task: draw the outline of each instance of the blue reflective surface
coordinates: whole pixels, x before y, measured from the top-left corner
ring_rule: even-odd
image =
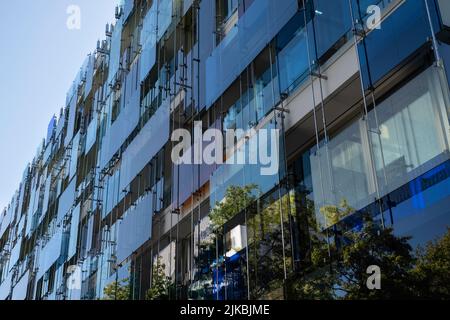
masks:
[[[243,70],[261,51],[275,36],[287,21],[296,13],[298,6],[296,0],[284,0],[280,1],[260,0],[257,5],[251,5],[239,20],[237,24],[213,52],[206,62],[206,104],[209,108],[225,90],[239,75]]]
[[[365,89],[373,86],[387,74],[412,54],[423,45],[428,42],[431,36],[430,26],[428,21],[424,1],[405,1],[403,4],[381,23],[381,29],[376,29],[369,33],[364,40],[358,47],[363,74],[363,80]],[[438,20],[435,13],[432,17],[435,30],[439,30]]]
[[[309,56],[308,49],[311,50],[308,44],[308,35],[305,26],[304,15],[303,11],[299,11],[280,32],[277,37],[277,57],[279,73],[280,89],[281,92],[289,92],[296,88],[302,81],[306,79],[309,74],[310,66],[308,59]]]
[[[316,46],[317,58],[321,58],[338,40],[346,35],[352,29],[351,13],[348,0],[335,0],[331,1],[327,0],[314,0],[314,35]]]

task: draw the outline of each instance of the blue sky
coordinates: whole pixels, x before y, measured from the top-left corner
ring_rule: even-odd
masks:
[[[105,24],[114,21],[114,10],[117,0],[2,0],[2,17],[0,21],[0,39],[1,43],[0,68],[0,210],[8,204],[14,192],[18,187],[26,164],[32,160],[39,144],[46,135],[48,123],[53,114],[59,114],[60,108],[64,106],[66,94],[87,54],[95,49],[97,40],[104,39]],[[69,30],[66,25],[69,16],[66,9],[71,5],[79,5],[81,16],[81,28],[77,30]]]

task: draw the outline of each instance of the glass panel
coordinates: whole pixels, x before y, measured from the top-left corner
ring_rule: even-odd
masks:
[[[121,5],[123,9],[124,15],[124,20],[127,20],[132,11],[133,11],[134,7],[134,0],[121,0]]]
[[[98,123],[98,119],[97,115],[94,115],[94,116],[88,127],[86,141],[85,153],[88,154],[94,144],[95,144],[97,136]]]
[[[374,85],[415,51],[427,42],[431,36],[429,23],[427,17],[424,1],[405,1],[391,14],[382,22],[381,29],[376,29],[369,33],[364,40],[360,43],[358,47],[363,75],[364,87],[366,89]],[[435,12],[432,15],[433,22],[436,32],[439,28],[437,18]],[[367,9],[361,8],[362,13]]]
[[[78,204],[76,208],[73,210],[71,219],[70,230],[70,237],[68,249],[68,255],[67,260],[69,260],[76,254],[78,241],[78,233],[80,214],[80,204]]]
[[[26,298],[30,275],[30,271],[27,271],[21,278],[18,283],[14,286],[14,290],[12,296],[12,300],[16,301],[21,300],[25,300]]]
[[[285,0],[276,2],[268,0],[260,0],[257,5],[251,6],[239,20],[237,24],[227,35],[213,52],[206,62],[206,103],[209,108],[225,90],[227,88],[274,37],[285,23],[288,20],[294,15],[298,8],[298,4],[296,0]]]
[[[352,29],[351,13],[348,0],[335,0],[331,1],[327,0],[314,0],[314,8],[315,12],[314,25],[314,31],[317,54],[317,58],[321,58],[324,53],[325,53],[344,36]]]
[[[38,279],[42,277],[59,257],[60,257],[61,253],[62,241],[63,235],[63,231],[62,227],[58,227],[55,233],[52,237],[44,246],[41,250],[39,254],[39,268],[36,277]]]
[[[86,246],[86,254],[87,254],[91,251],[92,247],[93,230],[94,224],[94,217],[93,215],[89,217],[88,224],[87,232],[86,237],[87,237]]]
[[[287,92],[291,91],[298,86],[299,83],[306,79],[309,74],[307,32],[305,29],[304,16],[303,12],[299,12],[283,29],[278,36],[277,39],[278,56],[280,87],[280,92]]]
[[[208,217],[204,217],[199,223],[195,225],[194,238],[195,243],[194,250],[194,258],[196,269],[193,282],[190,289],[191,293],[193,299],[204,300],[214,300],[213,291],[213,282],[215,281],[213,277],[215,266],[214,266],[216,258],[216,242],[215,237],[212,231],[210,220]]]
[[[34,213],[33,210],[34,204],[36,201],[36,178],[35,176],[32,180],[30,199],[30,200],[27,212],[27,221],[26,230],[26,234],[28,237],[30,233],[34,228],[35,226],[33,222],[33,217]]]
[[[159,151],[169,139],[169,129],[170,125],[169,116],[169,107],[167,103],[164,103],[156,112],[152,118],[145,125],[123,154],[121,170],[120,190],[124,190],[145,166]]]
[[[118,117],[108,129],[106,134],[103,139],[101,153],[101,161],[100,165],[102,169],[112,157],[120,148],[131,133],[137,126],[139,122],[140,112],[140,85],[139,89],[134,92],[125,108],[120,113]]]
[[[224,299],[229,300],[244,300],[248,299],[247,276],[247,228],[244,221],[240,221],[237,223],[233,223],[232,225],[228,225],[224,230],[225,235],[224,238],[224,248],[223,257],[225,270],[223,283],[225,294]]]
[[[311,167],[314,193],[314,202],[316,206],[316,218],[318,222],[323,228],[327,228],[335,224],[347,215],[352,213],[356,210],[363,208],[375,199],[375,194],[376,190],[373,182],[370,164],[370,156],[368,152],[365,132],[366,126],[364,121],[360,120],[354,123],[333,138],[325,145],[318,150],[314,148],[310,156]]]
[[[59,199],[58,213],[57,218],[57,223],[61,222],[70,209],[74,204],[75,195],[76,179],[73,179]]]
[[[20,237],[18,241],[16,244],[11,250],[9,258],[9,268],[11,269],[15,266],[18,261],[20,256],[20,252],[22,244],[21,238]]]
[[[137,249],[148,240],[151,238],[152,232],[152,220],[153,214],[152,210],[153,206],[153,198],[152,193],[149,193],[142,198],[124,214],[123,220],[119,224],[118,241],[117,256],[118,262],[122,262]]]
[[[176,243],[177,242],[173,241],[159,251],[158,255],[157,255],[153,258],[154,268],[155,268],[159,260],[161,264],[164,268],[163,269],[166,276],[167,277],[172,281],[174,281],[175,277],[175,266],[176,262],[175,258],[176,254]]]
[[[275,129],[275,123],[269,122],[264,128],[268,131],[262,130],[258,134],[254,135],[248,139],[227,159],[226,163],[221,166],[215,171],[211,177],[211,207],[215,207],[216,202],[223,201],[228,186],[237,186],[242,187],[254,184],[258,194],[264,194],[277,185],[280,172],[281,165],[283,161],[281,154],[276,155],[271,152],[277,149],[280,153],[283,148],[279,148],[280,141],[275,138],[271,129]],[[258,156],[258,150],[266,152],[271,157],[271,161],[270,165],[263,165],[259,159],[255,162],[254,155]],[[265,169],[270,169],[267,171],[271,171],[275,168],[275,172],[267,172],[273,174],[265,174]]]
[[[449,157],[448,136],[448,122],[445,109],[445,102],[439,80],[439,75],[435,68],[430,68],[410,82],[376,107],[375,111],[370,111],[369,118],[372,128],[370,136],[374,152],[375,164],[378,181],[382,195],[386,194],[416,177]],[[379,130],[375,129],[378,120]]]
[[[279,99],[278,80],[277,76],[272,76],[272,70],[270,66],[260,77],[256,79],[249,89],[242,93],[240,98],[228,110],[224,118],[223,123],[224,129],[241,129],[246,131],[256,126],[264,116],[266,116],[274,106]],[[246,85],[242,84],[242,88]],[[242,138],[240,135],[238,139]]]
[[[92,88],[93,83],[93,79],[95,63],[95,56],[94,54],[90,54],[88,57],[88,63],[86,73],[86,81],[84,91],[84,98],[86,99],[90,92]]]
[[[47,178],[46,180],[45,187],[43,203],[43,206],[42,213],[41,217],[45,215],[47,211],[49,202],[50,191],[51,183],[51,173]]]
[[[0,299],[3,300],[4,300],[9,296],[11,287],[13,273],[11,272],[9,272],[5,277],[3,281],[0,285]]]
[[[159,41],[162,37],[170,25],[172,21],[172,14],[173,0],[158,0],[159,4],[158,5],[158,30],[157,41]]]
[[[77,171],[78,157],[79,153],[80,139],[80,133],[78,133],[74,138],[72,142],[71,153],[70,161],[69,174],[69,181],[73,178]]]
[[[109,60],[109,68],[107,84],[111,84],[116,75],[119,70],[120,62],[121,39],[122,33],[122,20],[117,20],[114,28],[111,40]]]
[[[157,18],[157,1],[153,2],[151,7],[148,11],[146,15],[143,19],[141,32],[140,35],[140,45],[147,45],[152,46],[156,44]]]
[[[68,109],[69,115],[68,122],[67,126],[65,139],[64,142],[64,146],[67,147],[73,138],[75,121],[77,103],[76,100],[77,100],[75,96],[70,100],[70,104],[68,105],[69,111]]]
[[[284,295],[283,287],[284,289],[285,267],[292,264],[283,237],[283,234],[287,240],[288,235],[284,234],[282,228],[289,229],[289,222],[287,218],[289,210],[289,195],[284,196],[280,199],[278,190],[273,193],[265,197],[259,205],[258,212],[250,209],[248,223],[249,260],[250,292],[250,299],[267,299],[272,300],[283,299]]]
[[[143,45],[140,63],[140,82],[144,81],[148,74],[155,64],[156,62],[156,46],[155,44],[151,44],[148,42],[144,45]]]

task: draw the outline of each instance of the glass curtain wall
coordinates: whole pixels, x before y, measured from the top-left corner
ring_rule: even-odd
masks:
[[[405,198],[404,190],[425,177],[448,171],[449,149],[448,92],[442,81],[442,69],[431,67],[401,84],[395,91],[376,97],[361,91],[361,97],[367,104],[343,127],[330,133],[323,93],[324,79],[321,74],[325,61],[351,39],[352,12],[348,1],[305,1],[305,7],[294,16],[264,51],[243,71],[214,105],[207,117],[198,117],[189,99],[176,99],[192,89],[175,82],[188,57],[195,59],[196,44],[190,53],[182,52],[178,33],[165,39],[157,55],[158,62],[150,62],[158,66],[151,79],[144,80],[144,86],[149,86],[141,102],[144,109],[158,106],[162,93],[170,104],[172,129],[183,127],[194,133],[194,121],[204,121],[203,128],[242,129],[235,138],[235,147],[223,151],[226,164],[214,168],[198,165],[170,168],[174,183],[170,187],[172,211],[166,214],[159,228],[165,230],[146,252],[131,259],[130,280],[133,284],[133,298],[142,299],[147,295],[147,286],[164,283],[167,287],[165,299],[270,299],[299,298],[305,291],[300,287],[309,280],[327,273],[334,260],[334,249],[345,242],[344,231],[361,226],[360,213],[370,213],[380,225],[389,226],[405,219],[404,207],[423,200],[429,208],[446,204],[443,198],[437,198],[436,191],[445,189],[449,179],[444,179]],[[314,107],[315,143],[286,168],[283,123],[283,113],[273,110],[285,94],[292,93],[299,85],[310,85]],[[237,157],[249,162],[252,138],[246,139],[245,134],[264,129],[280,129],[279,169],[275,175],[261,176],[261,165],[231,164]],[[388,66],[377,66],[375,48],[370,47],[374,32],[356,44],[361,62],[362,87],[367,90],[392,69]],[[103,230],[109,240],[104,244],[98,279],[103,283],[109,283],[116,272],[116,243],[118,222]],[[105,180],[104,219],[121,199],[120,174],[119,169]],[[361,18],[362,1],[352,2],[354,19]],[[418,223],[398,227],[399,232],[407,233],[418,228]],[[386,35],[393,30],[388,25],[393,16],[387,18],[387,28],[377,32]],[[167,30],[171,25],[163,18],[159,30]],[[396,207],[390,206],[387,197],[398,198]],[[235,8],[234,1],[221,1],[229,8]],[[274,151],[268,140],[263,144],[270,153]],[[169,2],[159,2],[168,10]],[[446,220],[441,215],[432,221]],[[232,200],[240,199],[236,205],[231,205]],[[214,170],[209,182],[205,178]],[[411,8],[411,12],[418,13],[417,7]]]

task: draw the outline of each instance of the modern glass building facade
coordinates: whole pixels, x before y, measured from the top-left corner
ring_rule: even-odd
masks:
[[[450,225],[450,111],[449,88],[450,64],[450,7],[447,0],[126,0],[116,10],[116,24],[107,27],[106,37],[87,58],[68,93],[65,107],[50,121],[47,135],[31,163],[25,167],[23,178],[8,207],[0,213],[0,299],[41,299],[54,300],[103,299],[108,285],[127,282],[130,299],[144,299],[165,273],[168,299],[298,299],[301,282],[331,265],[336,258],[328,249],[322,269],[314,268],[314,246],[333,248],[345,246],[347,233],[360,229],[368,215],[381,228],[392,228],[397,236],[409,236],[411,245],[422,245],[444,234]],[[193,133],[197,122],[202,120],[202,129],[243,129],[245,133],[235,138],[235,147],[224,153],[224,160],[242,151],[251,139],[245,132],[279,128],[279,169],[277,175],[260,175],[261,164],[236,165],[176,164],[171,160],[171,133],[180,127]],[[248,191],[246,200],[225,218],[217,219],[216,207],[229,201],[230,187]],[[379,12],[380,24],[373,21]]]

